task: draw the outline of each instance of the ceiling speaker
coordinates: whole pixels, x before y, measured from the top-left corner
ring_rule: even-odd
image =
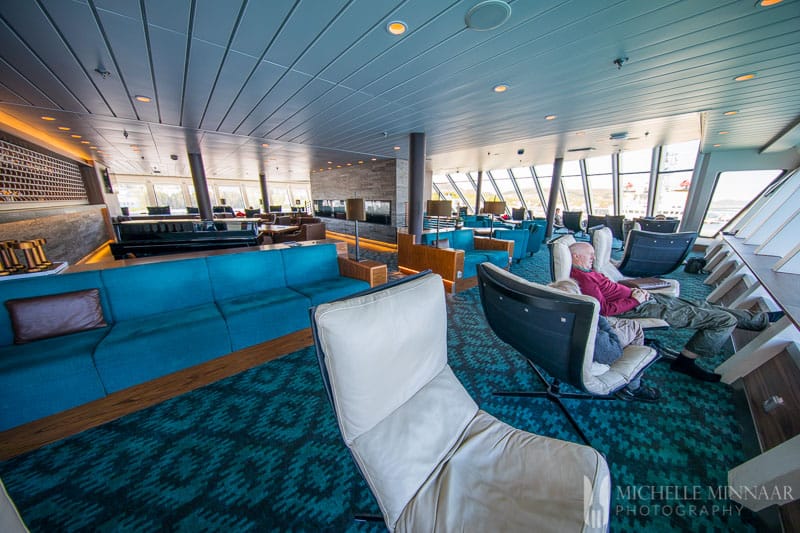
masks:
[[[504,0],[485,0],[477,4],[470,9],[465,16],[465,20],[467,27],[479,31],[485,31],[495,29],[504,23],[510,16],[511,12],[511,8]]]

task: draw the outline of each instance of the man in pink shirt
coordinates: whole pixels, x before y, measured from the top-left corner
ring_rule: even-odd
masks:
[[[653,293],[640,289],[632,289],[612,281],[602,274],[592,270],[594,259],[594,249],[589,243],[579,242],[570,246],[572,261],[571,277],[577,281],[583,294],[593,296],[600,304],[600,315],[627,318],[661,318],[672,326],[696,329],[676,360],[671,365],[672,369],[700,380],[714,382],[720,380],[720,375],[703,369],[696,364],[696,358],[717,355],[735,327],[759,331],[781,317],[784,313],[754,313],[744,310],[723,308],[704,302],[693,302],[661,294]]]

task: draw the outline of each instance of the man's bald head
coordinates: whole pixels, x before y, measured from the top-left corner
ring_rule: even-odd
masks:
[[[569,247],[573,265],[589,271],[592,267],[595,255],[593,247],[589,243],[581,242],[576,242]]]

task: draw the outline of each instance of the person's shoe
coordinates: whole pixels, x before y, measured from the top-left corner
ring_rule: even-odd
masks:
[[[632,390],[628,387],[624,387],[615,393],[615,396],[620,399],[626,401],[640,401],[652,403],[656,402],[661,398],[661,394],[656,388],[641,384],[637,389]]]
[[[772,312],[767,312],[767,315],[769,319],[769,322],[772,323],[776,322],[781,319],[785,315],[784,311],[776,311]]]
[[[722,375],[707,371],[698,366],[695,360],[681,355],[671,363],[671,370],[682,373],[699,380],[709,382],[719,382]]]

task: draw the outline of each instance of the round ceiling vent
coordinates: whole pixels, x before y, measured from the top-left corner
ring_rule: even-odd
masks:
[[[485,0],[477,4],[470,9],[465,16],[465,20],[467,27],[479,31],[485,31],[495,29],[507,21],[511,13],[511,7],[504,0]]]

